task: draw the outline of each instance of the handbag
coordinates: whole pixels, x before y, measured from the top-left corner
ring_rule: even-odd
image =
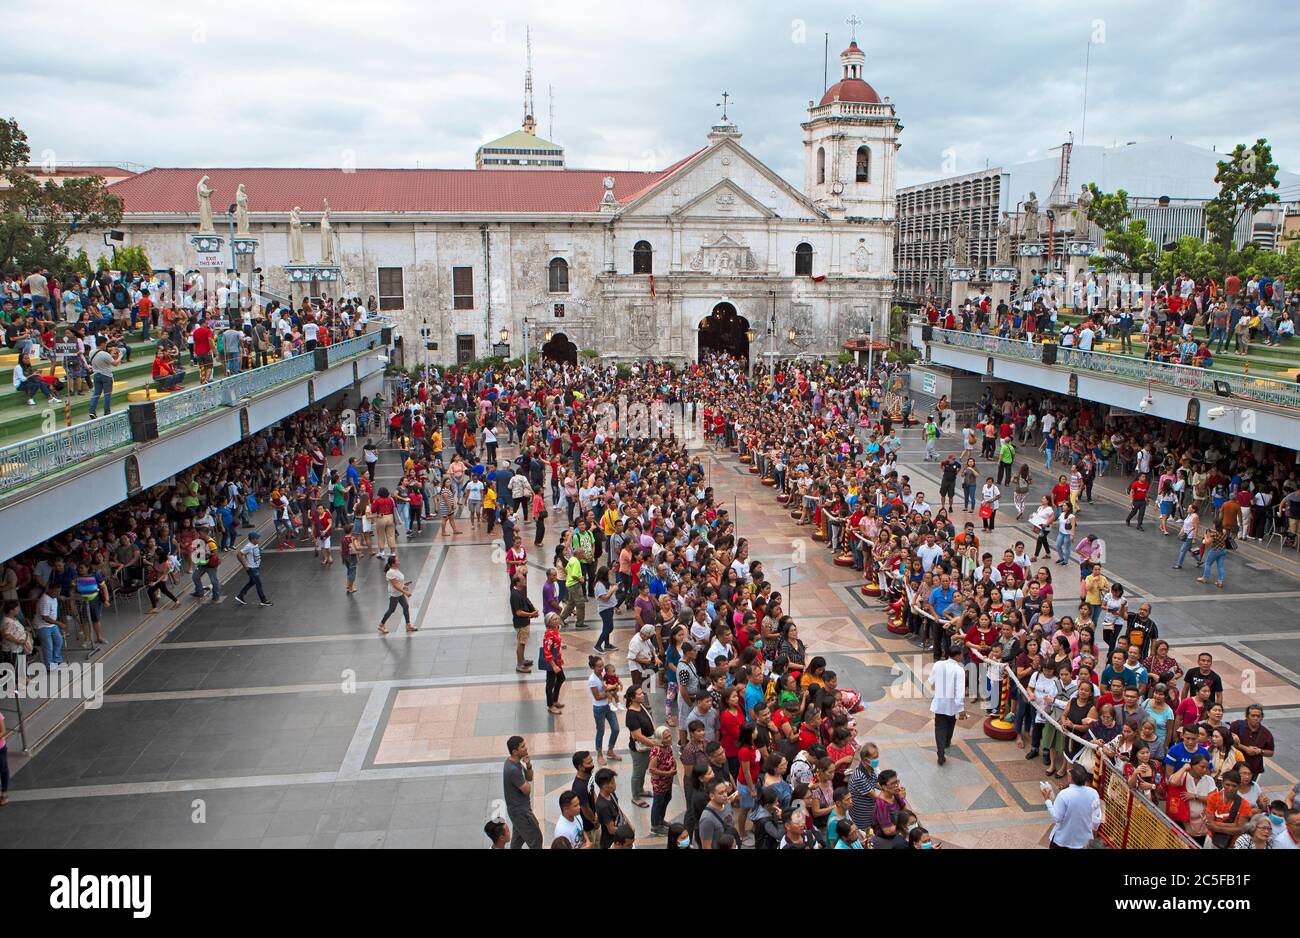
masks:
[[[1190,806],[1185,797],[1185,789],[1180,785],[1167,785],[1166,798],[1166,810],[1169,817],[1176,822],[1185,824],[1190,818]]]
[[[978,508],[978,516],[982,519],[987,519],[993,516],[993,509],[991,505],[983,504]]]

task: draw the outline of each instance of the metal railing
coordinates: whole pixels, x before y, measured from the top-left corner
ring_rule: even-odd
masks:
[[[1064,367],[1132,381],[1150,382],[1200,394],[1216,394],[1216,381],[1226,385],[1235,397],[1286,408],[1300,409],[1300,384],[1269,377],[1259,377],[1216,368],[1209,369],[1100,351],[1085,351],[1058,345],[1057,364]],[[1025,340],[933,327],[933,341],[945,345],[972,349],[998,356],[1042,363],[1043,345]]]
[[[61,471],[77,463],[132,444],[129,412],[124,411],[0,448],[0,495]],[[210,413],[218,407],[230,407],[275,387],[303,379],[316,371],[316,357],[306,353],[157,398],[154,403],[158,429],[160,433]],[[375,329],[360,336],[326,347],[327,363],[332,367],[379,347],[382,341],[382,331]]]
[[[130,443],[132,439],[128,412],[122,411],[67,428],[54,431],[25,441],[0,448],[0,492],[6,492],[60,471],[77,463]]]
[[[331,367],[337,363],[354,357],[377,346],[381,340],[381,332],[373,331],[365,334],[326,346],[327,362]]]

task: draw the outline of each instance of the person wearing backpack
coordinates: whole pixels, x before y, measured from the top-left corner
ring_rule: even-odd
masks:
[[[220,594],[220,583],[217,573],[220,563],[220,555],[216,541],[208,534],[195,539],[191,554],[193,565],[192,579],[194,591],[191,595],[198,600],[202,601],[204,592],[201,579],[206,575],[211,585],[212,599],[213,604],[219,604],[223,598]]]
[[[711,784],[708,803],[700,813],[697,825],[697,840],[701,849],[714,849],[720,836],[726,834],[733,838],[736,843],[740,843],[734,824],[734,814],[731,802],[730,783],[719,779]]]

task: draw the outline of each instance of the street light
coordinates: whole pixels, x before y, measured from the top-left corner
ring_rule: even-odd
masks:
[[[500,337],[500,342],[504,344],[509,342],[510,332],[508,328],[503,327],[500,331],[499,335]]]
[[[788,331],[787,335],[789,340],[793,343],[798,339],[799,335],[798,331],[795,327],[791,327]]]

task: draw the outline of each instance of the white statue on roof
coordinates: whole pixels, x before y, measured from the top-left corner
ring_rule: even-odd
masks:
[[[235,206],[236,236],[247,237],[251,235],[248,214],[248,198],[245,185],[241,182],[237,188]]]
[[[197,184],[196,189],[199,217],[199,234],[215,234],[211,204],[211,200],[214,190],[207,185],[210,177],[204,174]]]
[[[289,264],[305,264],[305,257],[301,213],[300,207],[296,206],[290,211],[289,224]]]
[[[330,207],[327,199],[323,199],[323,211],[320,222],[321,258],[321,264],[331,266],[335,264],[334,247],[330,217]]]

